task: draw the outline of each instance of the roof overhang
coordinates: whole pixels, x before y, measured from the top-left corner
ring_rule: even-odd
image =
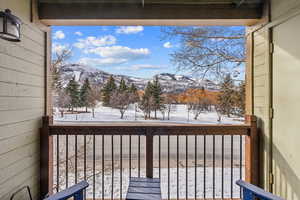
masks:
[[[57,0],[38,0],[38,12],[39,18],[44,24],[51,25],[251,25],[256,23],[261,19],[263,12],[263,0],[143,0]]]

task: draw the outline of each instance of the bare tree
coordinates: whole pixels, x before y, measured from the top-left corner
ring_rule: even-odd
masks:
[[[94,85],[92,85],[89,93],[87,97],[88,106],[92,109],[92,116],[94,119],[95,115],[95,108],[97,104],[101,97],[101,95],[100,88]]]
[[[62,89],[57,92],[57,96],[55,97],[54,98],[54,106],[56,106],[58,108],[62,118],[64,117],[64,113],[65,109],[69,107],[71,102],[71,99],[69,95],[68,96],[64,89]]]
[[[222,110],[220,105],[219,104],[215,104],[214,107],[218,117],[217,121],[220,123],[222,120]]]
[[[124,115],[124,114],[128,108],[131,102],[132,102],[130,93],[126,91],[113,91],[110,97],[110,102],[109,102],[111,107],[119,110],[121,115],[120,118],[123,119]]]
[[[163,119],[161,120],[165,120],[165,116],[167,111],[167,107],[166,106],[162,106],[160,109],[161,115],[162,113]]]
[[[218,77],[222,74],[232,72],[239,73],[238,69],[245,61],[245,31],[243,27],[208,26],[201,26],[197,27],[166,27],[161,30],[165,33],[163,39],[172,39],[177,38],[180,42],[180,46],[171,54],[173,63],[177,65],[178,70],[193,73],[197,73],[203,78],[207,75]]]
[[[176,95],[174,94],[166,94],[164,98],[165,109],[167,113],[167,120],[170,120],[170,116],[171,112],[175,111],[176,109],[176,103],[177,103],[176,99]]]
[[[72,50],[71,48],[67,48],[60,51],[56,51],[51,61],[51,68],[50,68],[52,75],[52,85],[53,89],[61,89],[62,86],[60,84],[61,75],[62,71],[61,72],[61,67],[66,64],[67,60],[70,59],[70,58],[72,54]]]
[[[197,98],[199,99],[195,102],[191,103],[191,109],[194,115],[194,120],[197,120],[200,114],[206,110],[207,106],[205,105],[207,105],[206,101],[207,103],[206,99],[202,98]]]
[[[193,104],[191,102],[187,102],[189,103],[186,103],[187,110],[188,112],[187,121],[191,120],[190,119],[190,113],[192,109]]]

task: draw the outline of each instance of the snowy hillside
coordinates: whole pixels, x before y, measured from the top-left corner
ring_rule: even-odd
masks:
[[[122,78],[129,84],[133,83],[140,89],[144,89],[148,81],[153,79],[148,79],[135,77],[131,76],[120,75],[110,74],[101,70],[91,67],[78,64],[71,64],[63,66],[61,69],[62,71],[62,85],[65,86],[73,76],[75,80],[81,83],[87,78],[89,78],[90,82],[94,84],[101,85],[105,83],[111,75],[112,75],[118,84]],[[208,90],[218,90],[217,84],[212,81],[206,79],[204,80],[197,80],[188,76],[171,74],[169,73],[162,73],[156,75],[161,83],[163,89],[167,92],[172,91],[181,92],[189,88],[199,88],[203,87]]]

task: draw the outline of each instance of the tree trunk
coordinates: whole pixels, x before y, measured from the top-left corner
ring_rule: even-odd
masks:
[[[94,108],[92,108],[92,117],[95,118],[95,115]]]
[[[197,119],[199,115],[200,114],[195,114],[194,119],[194,120],[198,120]]]
[[[137,115],[136,117],[137,109],[136,104],[134,104],[134,110],[135,108],[134,112],[135,110],[134,117],[135,115],[135,120],[137,120]]]
[[[123,119],[124,113],[125,112],[121,111],[120,110],[121,116],[120,118]]]
[[[60,111],[61,115],[61,118],[65,117],[64,116],[64,111],[62,111],[64,110]]]
[[[157,112],[155,108],[155,114],[154,118],[157,119]]]
[[[88,111],[88,109],[86,105],[86,114]]]

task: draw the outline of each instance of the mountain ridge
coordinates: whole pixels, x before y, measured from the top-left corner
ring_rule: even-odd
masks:
[[[111,74],[102,70],[88,66],[79,64],[68,64],[61,67],[61,84],[64,88],[74,76],[76,81],[82,84],[87,77],[92,84],[102,85],[108,80],[110,76],[114,76],[113,77],[118,85],[122,78],[129,84],[134,83],[138,89],[143,90],[146,86],[149,81],[153,80],[154,77],[157,76],[164,91],[165,92],[181,92],[186,90],[190,88],[200,88],[204,87],[207,90],[218,91],[218,85],[212,81],[207,79],[202,80],[198,80],[188,76],[184,75],[178,75],[170,73],[161,73],[157,74],[150,79],[124,75]]]

